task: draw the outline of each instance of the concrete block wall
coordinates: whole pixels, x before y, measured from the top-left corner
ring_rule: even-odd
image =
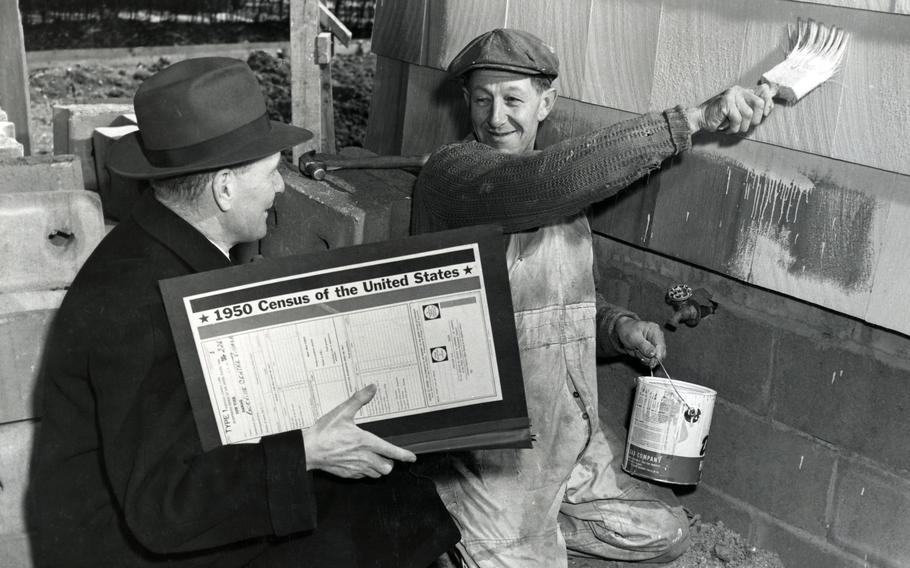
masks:
[[[14,568],[31,566],[30,542],[25,517],[25,502],[33,442],[41,424],[35,398],[40,396],[38,381],[45,342],[66,287],[105,233],[100,197],[84,189],[82,162],[72,154],[23,158],[20,145],[18,154],[0,158],[0,267],[0,367],[0,566]],[[0,121],[2,135],[10,130]]]
[[[714,388],[718,393],[701,484],[680,490],[684,501],[707,520],[721,520],[757,545],[778,552],[786,566],[805,568],[907,567],[910,557],[910,444],[910,338],[870,324],[600,235],[596,241],[603,290],[609,299],[637,311],[643,318],[665,323],[673,310],[663,301],[668,287],[679,282],[709,291],[719,308],[693,328],[685,326],[666,332],[669,353],[665,366],[672,377]],[[602,416],[620,427],[628,417],[636,377],[649,371],[610,360],[600,366]]]

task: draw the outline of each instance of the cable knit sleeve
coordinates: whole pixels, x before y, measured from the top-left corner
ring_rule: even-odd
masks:
[[[457,143],[442,147],[430,157],[417,180],[414,193],[412,227],[414,234],[486,223],[501,224],[506,232],[526,230],[575,213],[593,203],[603,200],[660,165],[664,159],[689,148],[691,144],[688,125],[682,107],[677,107],[661,113],[650,113],[569,139],[532,154],[517,157],[504,154],[478,142]]]

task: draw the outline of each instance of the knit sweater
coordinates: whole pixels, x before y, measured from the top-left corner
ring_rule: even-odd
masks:
[[[476,141],[457,143],[443,146],[431,155],[416,182],[413,201],[412,230],[415,234],[487,223],[500,224],[507,233],[531,229],[573,214],[612,195],[659,166],[668,157],[688,149],[691,144],[689,127],[682,107],[676,107],[660,113],[648,113],[553,145],[543,150],[519,156],[507,155]]]

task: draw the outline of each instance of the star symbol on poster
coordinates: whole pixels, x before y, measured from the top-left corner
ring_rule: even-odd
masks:
[[[203,314],[203,315],[200,316],[200,319],[201,323],[207,323],[208,319],[209,319],[208,316]]]
[[[473,269],[470,265],[466,265],[464,269],[465,274],[471,274]]]

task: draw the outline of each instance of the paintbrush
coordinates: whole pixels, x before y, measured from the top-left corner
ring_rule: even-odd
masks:
[[[812,90],[832,77],[839,68],[846,51],[849,35],[840,27],[826,25],[811,19],[805,20],[799,18],[796,25],[788,25],[789,37],[789,49],[785,60],[762,75],[761,81],[771,87],[772,95],[791,103],[795,103]]]

